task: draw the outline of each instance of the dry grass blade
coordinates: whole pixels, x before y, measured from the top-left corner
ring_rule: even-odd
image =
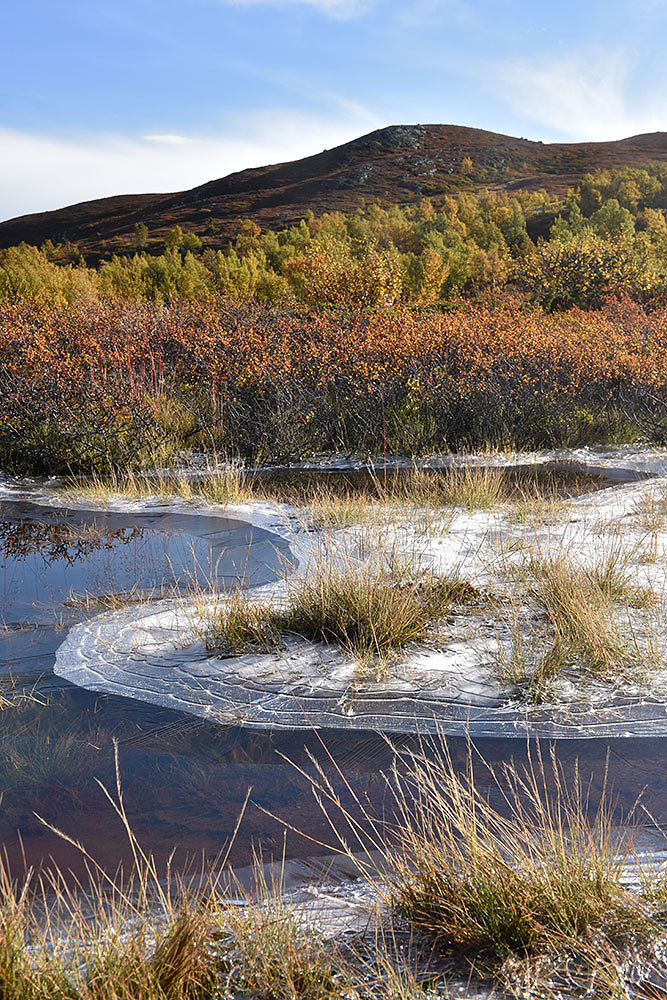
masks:
[[[469,511],[491,508],[507,500],[508,495],[502,470],[491,468],[477,468],[472,465],[452,469],[443,480],[438,494],[440,503],[464,508]]]
[[[81,480],[74,480],[69,489],[77,498],[83,497],[102,502],[109,501],[115,494],[137,499],[156,496],[191,501],[202,501],[217,504],[240,504],[252,499],[261,499],[261,493],[243,470],[230,463],[219,462],[214,458],[198,476],[192,476],[182,472],[165,470],[154,473],[141,473],[128,469],[122,472],[114,471],[105,476],[98,475]]]
[[[255,855],[254,880],[250,891],[244,891],[237,885],[238,896],[231,904],[219,906],[216,916],[219,926],[219,948],[225,972],[226,987],[233,996],[241,993],[273,1000],[333,1000],[341,997],[350,986],[349,974],[334,943],[324,941],[317,929],[306,922],[304,915],[284,893],[284,863],[268,877],[260,855]]]
[[[463,775],[455,770],[445,746],[432,758],[423,754],[402,755],[408,770],[394,778],[398,794],[398,820],[393,833],[397,849],[391,892],[393,904],[414,926],[454,948],[487,951],[500,960],[511,954],[523,955],[587,939],[598,930],[613,930],[614,935],[642,925],[649,911],[640,898],[620,885],[625,852],[613,841],[611,820],[604,803],[591,819],[579,785],[572,792],[566,786],[555,763],[548,773],[541,760],[523,773],[507,768],[498,783],[507,810],[493,806],[476,787],[471,762]]]
[[[311,574],[287,582],[285,598],[279,602],[257,601],[240,589],[221,595],[211,611],[202,597],[200,601],[206,639],[210,647],[228,656],[251,651],[274,651],[280,648],[284,634],[300,635],[314,640],[338,645],[364,669],[381,677],[391,659],[408,645],[427,640],[434,624],[455,604],[478,602],[483,596],[473,585],[455,578],[440,578],[426,572],[420,573],[391,559],[379,559],[358,563],[345,558],[340,565],[322,557]]]
[[[430,939],[441,955],[459,956],[521,996],[577,995],[597,983],[601,996],[614,997],[630,975],[638,953],[650,958],[652,945],[663,933],[648,895],[633,891],[623,881],[624,866],[632,850],[632,836],[618,837],[605,785],[599,805],[594,807],[577,773],[573,782],[567,783],[554,756],[545,764],[539,752],[521,769],[509,765],[492,775],[492,786],[477,787],[472,747],[464,770],[454,765],[443,737],[423,742],[417,751],[396,749],[396,764],[386,777],[389,806],[381,820],[358,798],[354,810],[346,806],[323,768],[312,779],[314,792],[337,839],[336,849],[349,856],[396,916],[406,920],[416,933]]]
[[[380,567],[367,564],[362,566],[320,571],[315,578],[298,581],[291,587],[288,610],[284,614],[283,629],[320,640],[339,644],[362,663],[377,660],[384,663],[394,653],[408,644],[425,639],[430,611],[421,597],[415,581],[398,578]]]
[[[562,665],[569,662],[576,662],[603,676],[613,677],[626,670],[632,664],[633,648],[624,638],[613,613],[618,603],[624,597],[637,600],[636,590],[631,588],[619,562],[613,559],[600,561],[591,568],[578,566],[563,556],[556,555],[544,558],[533,558],[530,562],[529,594],[544,611],[552,631],[552,646],[547,655],[543,672],[545,676],[558,673]]]

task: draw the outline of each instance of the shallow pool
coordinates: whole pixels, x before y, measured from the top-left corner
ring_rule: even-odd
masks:
[[[0,502],[0,606],[5,629],[0,633],[0,677],[5,685],[30,698],[0,714],[0,839],[14,866],[37,865],[51,858],[72,871],[84,871],[80,853],[55,833],[52,826],[81,841],[108,871],[131,858],[120,824],[97,782],[115,789],[114,749],[117,744],[124,800],[135,834],[163,863],[175,848],[177,867],[194,858],[213,858],[226,847],[249,790],[250,801],[230,858],[238,866],[252,861],[253,846],[261,845],[262,856],[326,854],[332,836],[301,769],[312,776],[314,756],[337,784],[345,804],[357,796],[380,812],[388,804],[382,773],[392,762],[392,750],[382,734],[332,731],[264,732],[219,725],[124,698],[94,694],[53,676],[54,653],[70,624],[101,611],[117,593],[133,599],[217,580],[218,585],[258,586],[278,578],[291,554],[287,541],[272,532],[232,518],[158,509],[140,513],[79,510],[39,503],[24,497]],[[555,748],[565,774],[572,777],[577,765],[595,803],[606,780],[613,790],[620,816],[628,813],[644,788],[647,811],[636,815],[647,826],[667,824],[666,739],[568,740]],[[513,759],[525,763],[528,748],[521,739],[485,739],[477,741],[479,781],[493,787],[486,768]],[[465,738],[448,740],[453,759],[463,767],[468,753]],[[415,737],[401,736],[401,747],[417,746]],[[287,831],[280,818],[299,828],[303,836]]]

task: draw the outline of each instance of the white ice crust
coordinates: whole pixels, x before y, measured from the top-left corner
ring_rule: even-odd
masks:
[[[218,721],[255,727],[372,729],[393,732],[433,732],[546,737],[644,736],[667,735],[667,656],[657,656],[649,680],[609,682],[568,674],[555,686],[550,703],[537,705],[523,700],[515,686],[498,680],[497,655],[511,642],[509,615],[479,608],[452,616],[433,644],[407,650],[380,681],[361,678],[357,665],[336,648],[293,637],[279,651],[227,657],[211,654],[200,634],[200,612],[191,601],[169,601],[100,615],[72,628],[57,652],[55,670],[59,676],[91,690],[143,700]],[[509,507],[477,512],[454,511],[439,531],[401,513],[385,522],[383,544],[412,553],[422,565],[441,575],[454,575],[497,593],[504,583],[500,568],[522,558],[527,546],[547,552],[559,551],[584,564],[594,564],[602,547],[617,538],[632,550],[637,584],[662,596],[667,593],[666,530],[653,527],[651,558],[644,558],[648,528],[640,513],[667,490],[667,451],[638,448],[610,448],[494,457],[495,465],[570,460],[595,468],[632,469],[653,474],[653,479],[613,487],[564,502],[558,517],[519,523]],[[294,559],[293,572],[306,572],[323,532],[304,530],[303,518],[287,504],[255,503],[221,507],[186,502],[117,499],[112,508],[140,512],[162,510],[223,515],[244,520],[288,540]],[[328,534],[325,544],[349,549],[362,540],[363,526]],[[253,590],[259,600],[280,600],[284,583]],[[30,489],[30,499],[53,506],[57,498],[48,489],[39,497]],[[16,486],[0,483],[0,494],[17,496]],[[83,500],[79,506],[92,509],[95,505]],[[640,614],[633,627],[643,628]]]

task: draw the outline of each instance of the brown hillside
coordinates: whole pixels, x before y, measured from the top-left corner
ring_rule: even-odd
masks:
[[[335,148],[295,161],[241,171],[184,192],[172,194],[121,195],[77,204],[59,210],[24,216],[0,223],[0,248],[24,241],[38,245],[47,239],[77,243],[85,255],[93,259],[134,246],[134,226],[138,221],[147,224],[151,240],[162,240],[168,229],[177,224],[200,235],[207,246],[223,246],[236,232],[240,218],[252,218],[264,229],[281,227],[302,218],[310,208],[316,213],[335,210],[348,211],[375,201],[405,203],[427,195],[434,200],[454,190],[484,188],[542,188],[561,195],[587,172],[603,168],[644,165],[650,162],[667,162],[667,133],[653,133],[605,143],[542,143],[465,127],[448,125],[389,126]],[[466,156],[472,161],[472,171],[461,168]]]

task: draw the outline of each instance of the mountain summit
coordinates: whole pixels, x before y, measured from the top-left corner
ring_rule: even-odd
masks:
[[[667,133],[658,132],[610,142],[544,143],[456,125],[397,125],[380,129],[334,148],[299,160],[240,171],[180,193],[121,195],[76,204],[58,210],[19,217],[0,223],[0,248],[24,241],[38,245],[45,241],[77,243],[84,254],[97,258],[134,247],[134,226],[143,222],[152,239],[161,239],[175,224],[200,235],[205,246],[220,247],[235,235],[240,219],[251,218],[264,229],[282,227],[303,218],[309,209],[317,214],[336,210],[346,212],[371,203],[404,203],[428,197],[436,203],[446,195],[461,190],[539,188],[561,195],[587,172],[667,161]]]

